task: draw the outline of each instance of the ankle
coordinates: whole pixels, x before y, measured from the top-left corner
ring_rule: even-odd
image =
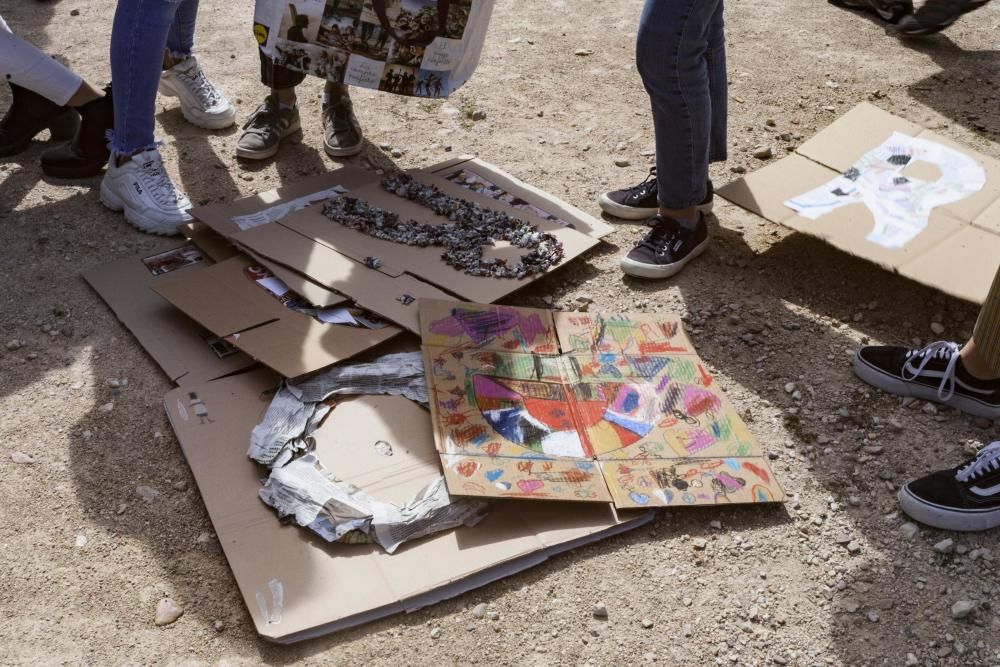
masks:
[[[294,108],[297,103],[297,96],[294,88],[290,88],[286,89],[272,89],[272,93],[282,108]]]
[[[966,372],[977,380],[988,381],[1000,380],[1000,375],[997,375],[993,368],[983,360],[979,354],[974,340],[970,340],[962,349],[960,353],[962,365]]]

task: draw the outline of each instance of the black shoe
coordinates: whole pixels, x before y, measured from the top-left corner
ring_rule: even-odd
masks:
[[[35,136],[47,128],[51,130],[51,141],[67,141],[73,138],[80,123],[80,117],[74,109],[58,105],[32,91],[14,84],[10,84],[12,96],[12,104],[0,122],[0,157],[15,155],[26,150]]]
[[[109,159],[107,132],[114,128],[114,111],[111,85],[105,88],[105,96],[87,103],[77,109],[82,119],[81,125],[72,142],[50,149],[41,155],[41,164],[43,172],[50,177],[68,179],[85,178],[99,174]]]
[[[844,7],[874,12],[881,18],[890,23],[896,23],[905,16],[912,13],[914,8],[912,0],[828,0],[833,4]]]
[[[353,105],[351,99],[345,94],[335,102],[323,105],[322,110],[324,125],[324,148],[326,153],[332,157],[340,158],[356,155],[362,151],[364,142],[362,130],[358,120],[353,111]]]
[[[645,220],[657,214],[659,209],[656,167],[653,167],[644,181],[634,186],[620,190],[604,193],[599,199],[599,205],[607,214],[621,219],[632,220]],[[708,180],[706,197],[696,208],[702,213],[711,213],[714,201],[714,188],[712,182]]]
[[[704,214],[699,213],[699,219],[693,230],[687,229],[675,220],[657,215],[650,222],[652,228],[645,238],[625,257],[621,261],[621,268],[627,274],[635,277],[659,279],[671,277],[681,271],[687,263],[698,256],[707,248],[709,240]]]
[[[959,18],[965,14],[985,6],[991,0],[929,0],[921,8],[914,13],[904,17],[896,24],[896,29],[900,34],[908,36],[920,36],[934,34],[941,31],[950,26]]]
[[[860,379],[886,392],[940,403],[978,417],[1000,420],[1000,380],[985,381],[974,378],[966,370],[961,360],[959,345],[948,342],[938,342],[919,350],[893,346],[868,346],[859,350],[855,356],[854,369]]]
[[[1000,526],[1000,442],[994,442],[981,450],[977,457],[953,469],[936,472],[907,484],[900,490],[898,495],[903,511],[915,520],[936,528],[957,531],[982,531]]]

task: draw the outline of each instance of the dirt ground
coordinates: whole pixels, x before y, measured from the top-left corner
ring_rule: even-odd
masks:
[[[1000,434],[1000,426],[878,394],[856,381],[849,366],[851,352],[869,341],[926,342],[935,321],[956,341],[970,335],[977,309],[721,203],[717,206],[712,249],[675,280],[648,284],[622,278],[616,261],[643,232],[638,225],[624,225],[599,249],[514,300],[540,306],[545,296],[570,309],[580,296],[594,300],[591,310],[675,312],[684,315],[696,344],[768,452],[790,499],[785,507],[705,509],[661,513],[653,526],[553,559],[543,566],[434,607],[291,647],[272,646],[257,637],[159,401],[170,384],[79,275],[85,268],[161,246],[100,205],[97,178],[78,183],[46,182],[37,164],[45,145],[37,141],[25,155],[0,161],[0,497],[0,662],[4,664],[369,664],[970,665],[1000,665],[998,587],[999,533],[967,535],[905,530],[894,493],[910,477],[956,462]],[[597,215],[596,195],[644,177],[653,143],[647,103],[632,58],[640,0],[499,0],[481,67],[472,81],[445,104],[359,91],[355,104],[371,144],[354,163],[388,164],[392,149],[403,150],[400,167],[420,166],[464,152],[478,155]],[[761,167],[750,151],[764,143],[779,157],[864,99],[994,157],[1000,157],[1000,9],[997,2],[932,40],[900,42],[876,20],[814,0],[730,0],[727,9],[731,93],[730,162],[712,168],[717,186],[735,177],[732,167]],[[318,80],[302,86],[303,138],[272,162],[244,166],[233,157],[238,130],[209,133],[185,124],[173,99],[158,102],[158,131],[170,171],[196,203],[233,199],[337,166],[322,153]],[[0,13],[18,31],[98,83],[105,81],[113,2],[0,0]],[[236,102],[242,123],[262,97],[251,25],[252,3],[202,0],[197,47],[206,70]],[[153,625],[156,602],[166,594],[182,605],[185,615],[167,628]],[[955,620],[951,606],[962,600],[977,604],[971,616]],[[139,484],[162,492],[151,504],[136,494]],[[591,614],[597,600],[610,609],[606,622]],[[485,602],[492,615],[479,621],[471,610]],[[15,463],[13,452],[29,453],[35,463]],[[693,550],[695,538],[708,540],[705,551]]]

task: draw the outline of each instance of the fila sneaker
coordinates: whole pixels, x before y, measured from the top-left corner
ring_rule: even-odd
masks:
[[[953,469],[936,472],[907,484],[899,492],[900,505],[907,515],[920,522],[936,528],[957,531],[980,531],[1000,526],[1000,442],[995,442],[981,449],[975,458]]]
[[[860,379],[886,392],[940,403],[978,417],[1000,420],[1000,380],[979,380],[966,371],[961,361],[959,345],[951,342],[936,342],[922,349],[911,349],[893,346],[867,346],[856,352],[854,370]]]
[[[189,56],[169,69],[162,72],[159,85],[159,93],[166,96],[179,98],[183,117],[196,126],[212,130],[224,129],[235,123],[236,111],[231,103],[222,92],[208,79],[194,56]]]
[[[177,227],[193,220],[188,211],[192,206],[187,197],[177,189],[164,168],[158,150],[154,149],[134,155],[121,166],[117,166],[113,156],[101,184],[101,202],[113,211],[123,211],[127,221],[142,231],[152,234],[165,235],[177,235]]]

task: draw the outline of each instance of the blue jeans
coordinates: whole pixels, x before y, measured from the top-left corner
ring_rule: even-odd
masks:
[[[190,55],[193,49],[198,0],[118,0],[111,37],[111,67],[114,86],[114,103],[115,127],[111,141],[111,149],[114,154],[129,155],[155,147],[154,128],[155,103],[165,51],[178,58]]]
[[[700,204],[707,196],[708,164],[727,159],[727,81],[723,9],[723,0],[646,0],[638,33],[636,62],[644,85],[650,97],[656,138],[657,179],[659,203],[663,208],[682,209]]]

